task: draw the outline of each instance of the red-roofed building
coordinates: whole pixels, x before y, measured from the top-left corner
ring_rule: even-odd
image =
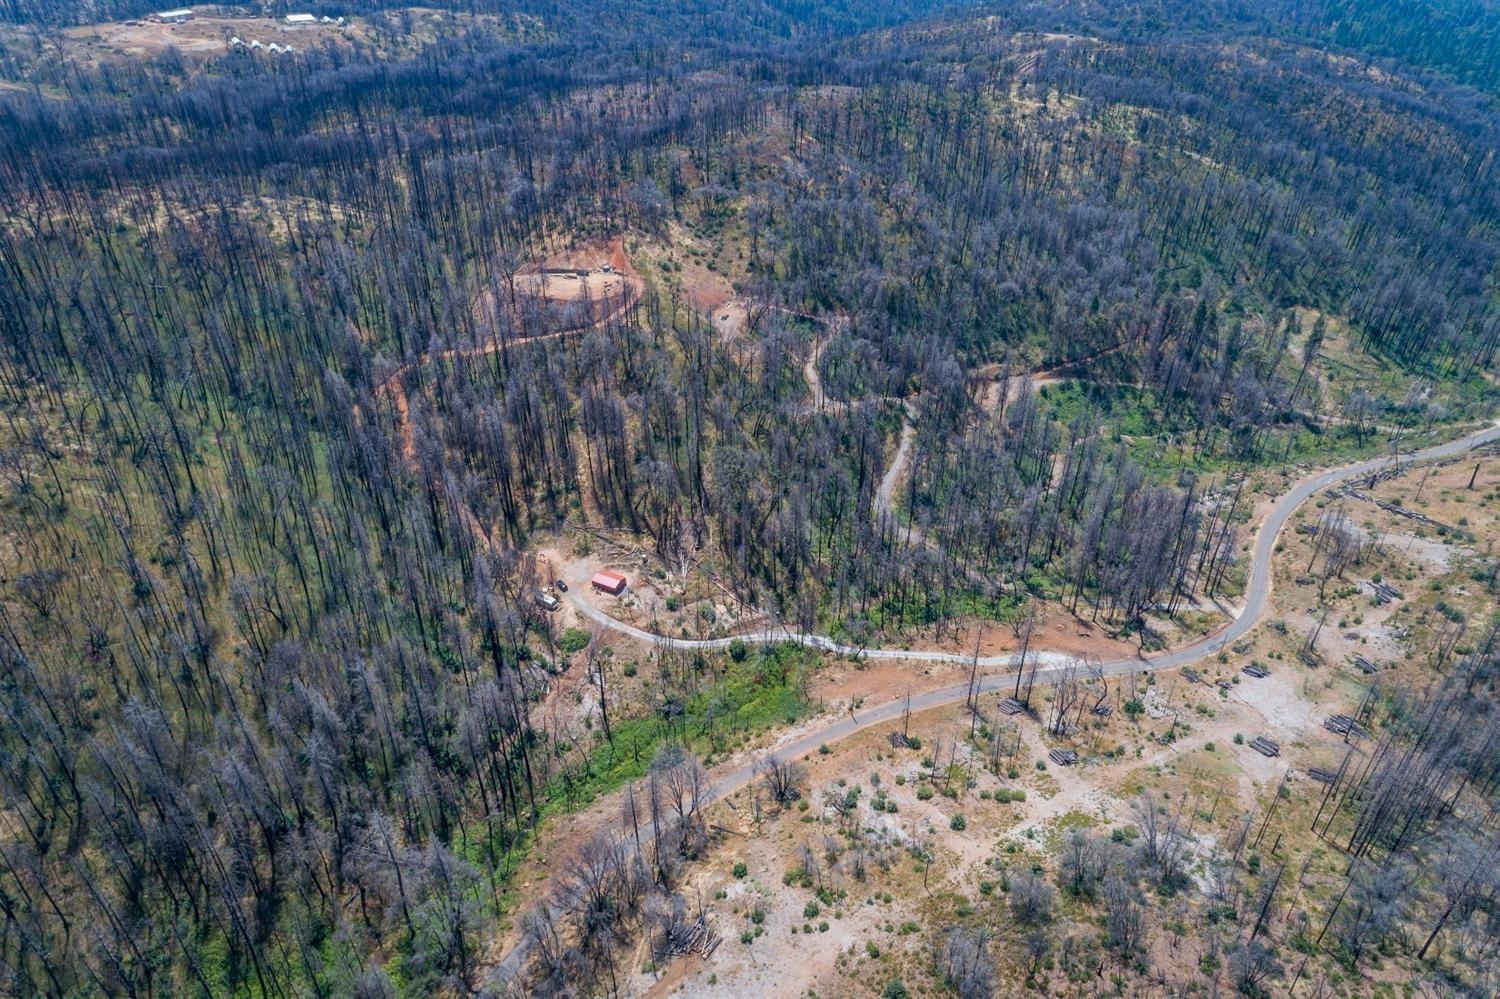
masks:
[[[595,574],[591,580],[591,585],[596,590],[614,595],[618,595],[624,592],[627,582],[626,577],[619,573],[607,570],[603,570]]]

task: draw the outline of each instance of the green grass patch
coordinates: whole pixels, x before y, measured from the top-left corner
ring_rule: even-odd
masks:
[[[682,712],[670,718],[661,713],[614,722],[612,741],[596,731],[596,744],[579,765],[564,768],[546,784],[541,811],[545,816],[566,813],[645,775],[659,747],[677,740],[699,755],[724,750],[732,739],[748,738],[751,734],[795,723],[808,712],[806,678],[820,661],[817,652],[795,644],[764,645],[740,662],[726,656],[717,678],[681,702]]]

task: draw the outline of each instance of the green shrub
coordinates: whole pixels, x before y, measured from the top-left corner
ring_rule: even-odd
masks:
[[[950,829],[956,831],[962,831],[966,829],[966,818],[961,814],[955,814],[950,820]]]
[[[748,872],[747,864],[743,862],[738,862],[733,867],[732,872],[734,877],[738,879],[742,879],[747,876]]]
[[[590,638],[589,633],[577,627],[571,627],[564,630],[558,641],[558,648],[563,654],[571,655],[580,651],[587,646]]]

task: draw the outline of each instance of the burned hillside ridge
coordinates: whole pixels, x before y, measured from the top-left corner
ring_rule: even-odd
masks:
[[[242,11],[203,7],[141,43],[143,7],[0,4],[0,596],[1,983],[14,993],[401,994],[799,990],[880,994],[1093,986],[1304,992],[1405,980],[1465,995],[1493,991],[1490,857],[1496,593],[1495,345],[1495,126],[1480,24],[1441,51],[1364,0],[1358,20],[1211,5],[1175,22],[1149,6],[966,6],[527,3],[504,10],[314,6],[290,53],[230,52]],[[1370,477],[1303,487],[1353,463]]]

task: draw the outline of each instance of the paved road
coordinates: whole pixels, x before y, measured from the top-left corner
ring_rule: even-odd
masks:
[[[1141,656],[1102,663],[1105,675],[1122,675],[1179,668],[1214,654],[1250,630],[1263,613],[1271,595],[1271,559],[1278,535],[1296,508],[1315,494],[1334,485],[1389,466],[1392,459],[1383,456],[1305,477],[1276,503],[1257,534],[1244,607],[1230,624],[1215,634],[1180,648],[1149,657]],[[903,697],[841,717],[776,749],[777,757],[795,760],[870,727],[896,722],[909,705]],[[941,651],[851,647],[822,635],[771,629],[738,636],[747,643],[789,641],[826,651],[871,659],[970,664],[974,657]],[[614,619],[587,599],[581,586],[565,595],[581,614],[605,628],[645,641],[685,650],[726,648],[735,638],[695,640],[659,635]],[[1434,446],[1401,458],[1402,464],[1447,457],[1500,439],[1500,423],[1445,444]],[[756,779],[752,761],[720,776],[708,789],[704,808],[733,794]],[[919,712],[962,701],[968,696],[968,684],[957,684],[910,697],[910,711]],[[1035,679],[1044,684],[1056,679],[1071,657],[1053,652],[1031,652],[1030,659],[1041,664]],[[499,977],[516,979],[525,963],[526,946],[514,946],[494,968]],[[981,694],[1006,690],[1015,683],[1015,672],[986,675],[978,683]],[[980,669],[1017,667],[1017,653],[979,658]],[[545,897],[540,904],[555,905]]]
[[[1380,457],[1333,469],[1304,478],[1275,504],[1259,531],[1251,559],[1251,574],[1246,589],[1244,606],[1231,623],[1214,634],[1177,649],[1155,655],[1116,660],[1102,664],[1107,675],[1177,668],[1215,653],[1254,627],[1269,601],[1271,586],[1271,556],[1278,534],[1294,511],[1312,495],[1336,484],[1391,466],[1390,457]],[[722,650],[737,640],[752,644],[767,642],[793,642],[824,651],[867,659],[970,664],[973,656],[946,651],[849,646],[824,635],[780,629],[766,629],[737,636],[709,639],[683,639],[655,633],[614,619],[589,600],[580,586],[565,595],[582,615],[602,627],[647,642],[682,650]],[[1400,458],[1402,464],[1446,457],[1500,439],[1500,423],[1454,441],[1431,447]],[[980,669],[1019,666],[1017,652],[979,658]],[[947,696],[924,706],[946,703],[967,696],[964,686],[933,693]],[[1056,653],[1034,652],[1031,657],[1058,667],[1067,657]],[[995,689],[1006,678],[996,676],[986,681],[985,690]]]

